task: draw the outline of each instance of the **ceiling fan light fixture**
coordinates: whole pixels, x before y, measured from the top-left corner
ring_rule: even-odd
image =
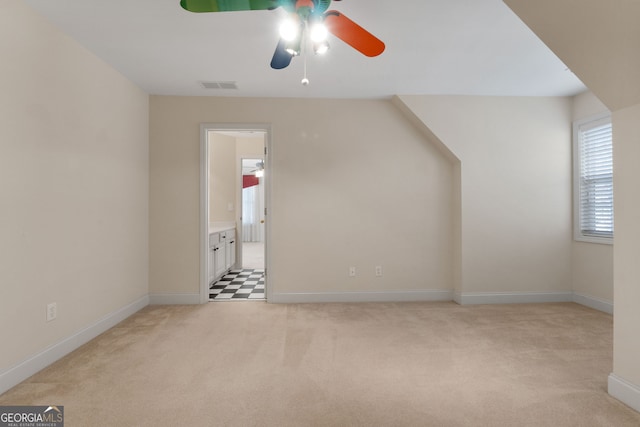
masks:
[[[328,30],[326,26],[321,22],[316,22],[311,24],[310,31],[310,37],[313,42],[321,42],[326,40],[328,35]]]
[[[300,37],[300,24],[290,17],[282,22],[279,28],[279,33],[282,39],[289,42],[294,40]]]
[[[299,50],[295,50],[294,48],[287,48],[286,51],[288,53],[292,56],[298,56],[300,54]]]
[[[329,46],[326,40],[329,33],[367,57],[374,57],[383,53],[386,44],[365,29],[337,10],[328,10],[332,0],[180,0],[180,6],[184,9],[194,13],[215,12],[271,10],[281,8],[288,14],[287,19],[283,20],[279,27],[280,37],[270,64],[273,69],[279,70],[289,66],[293,57],[301,54],[306,58],[307,46],[312,45],[316,54],[322,54],[328,50]],[[306,62],[304,83],[308,84],[306,77]]]
[[[315,54],[318,55],[322,55],[326,53],[329,50],[330,46],[328,42],[329,41],[323,40],[325,41],[315,42],[313,44],[313,49]]]
[[[261,161],[257,163],[256,164],[257,169],[255,171],[255,177],[259,178],[264,176],[264,163],[265,162]]]
[[[285,46],[285,51],[291,55],[293,56],[297,56],[300,54],[301,48],[301,42],[300,38],[298,38],[291,41],[288,41]]]

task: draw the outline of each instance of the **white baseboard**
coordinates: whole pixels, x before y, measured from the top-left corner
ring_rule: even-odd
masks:
[[[200,294],[179,294],[150,294],[150,305],[187,305],[200,304]]]
[[[137,300],[107,315],[95,323],[51,346],[13,367],[6,370],[0,374],[0,394],[1,394],[63,357],[145,307],[149,304],[149,297],[145,295]]]
[[[615,398],[619,400],[633,409],[640,412],[640,387],[629,382],[611,373],[608,378],[608,393]]]
[[[462,305],[483,304],[506,304],[529,303],[567,302],[573,302],[573,292],[483,292],[481,293],[463,293],[455,295],[454,299],[457,303]]]
[[[274,293],[268,298],[268,302],[273,303],[308,303],[347,302],[398,302],[421,301],[451,301],[453,297],[452,291],[444,290],[418,290],[414,291],[376,292],[345,292],[323,293]]]
[[[334,302],[395,302],[418,301],[454,301],[461,305],[486,304],[546,303],[551,302],[574,302],[606,313],[613,314],[613,303],[577,293],[569,292],[524,292],[476,293],[463,293],[444,290],[426,290],[424,291],[385,292],[347,292],[325,293],[275,293],[269,297],[269,302],[276,303],[311,303]]]
[[[612,302],[600,299],[586,295],[574,292],[573,295],[573,302],[613,315],[613,308],[614,306]]]
[[[463,304],[462,299],[462,293],[457,291],[456,290],[453,294],[453,301],[460,305],[462,305]]]

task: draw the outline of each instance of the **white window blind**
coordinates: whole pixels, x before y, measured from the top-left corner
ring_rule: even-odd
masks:
[[[577,180],[579,200],[577,205],[578,211],[579,235],[585,237],[609,239],[613,237],[614,226],[613,217],[613,168],[612,145],[612,127],[610,117],[606,117],[578,124],[576,129],[577,137],[578,170],[579,175]]]

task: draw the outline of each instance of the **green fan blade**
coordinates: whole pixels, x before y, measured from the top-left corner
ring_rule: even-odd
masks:
[[[331,2],[331,0],[318,0],[314,11],[315,14],[321,14],[325,12],[328,8]]]
[[[243,11],[252,10],[264,10],[271,9],[278,4],[272,0],[181,0],[180,3],[181,7],[189,11],[198,13],[207,12]]]

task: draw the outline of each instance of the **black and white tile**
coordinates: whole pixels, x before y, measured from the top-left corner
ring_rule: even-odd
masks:
[[[216,282],[211,285],[209,293],[210,301],[237,300],[265,300],[264,277],[264,269],[242,269],[240,270],[232,270]]]

